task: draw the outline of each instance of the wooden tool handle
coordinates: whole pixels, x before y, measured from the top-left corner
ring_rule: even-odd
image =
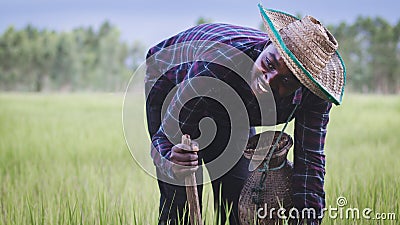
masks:
[[[190,221],[191,225],[203,225],[200,210],[199,195],[198,197],[197,184],[195,174],[196,173],[191,173],[191,174],[185,177],[185,181],[187,200],[189,204]],[[183,135],[182,138],[182,143],[187,145],[191,147],[193,151],[197,152],[198,150],[198,146],[192,146],[191,140],[189,135]]]

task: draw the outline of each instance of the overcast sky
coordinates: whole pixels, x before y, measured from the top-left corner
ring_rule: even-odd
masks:
[[[257,6],[259,2],[267,8],[273,8],[293,14],[312,15],[325,24],[334,24],[342,21],[353,22],[359,15],[366,16],[381,16],[394,25],[399,19],[400,0],[337,0],[333,1],[313,0],[202,0],[198,1],[180,0],[161,1],[147,0],[24,0],[0,0],[0,33],[4,32],[6,28],[12,25],[18,29],[22,28],[29,24],[39,28],[43,28],[67,31],[80,26],[91,26],[98,28],[101,23],[107,20],[120,29],[123,40],[130,42],[137,40],[141,41],[148,47],[167,37],[192,26],[200,16],[211,19],[215,22],[222,22],[254,27],[258,27],[261,21]]]

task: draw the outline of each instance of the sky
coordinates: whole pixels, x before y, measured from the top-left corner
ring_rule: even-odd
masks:
[[[166,1],[144,0],[20,0],[0,0],[0,35],[11,25],[17,29],[21,29],[30,24],[37,28],[61,31],[69,31],[75,28],[93,26],[96,30],[104,21],[108,21],[119,29],[121,33],[121,39],[130,43],[141,41],[145,47],[150,47],[162,40],[194,25],[199,17],[209,18],[214,22],[228,23],[258,28],[261,21],[257,5],[259,2],[266,8],[272,8],[287,12],[291,14],[311,15],[318,19],[324,24],[336,24],[343,21],[351,23],[355,21],[358,16],[379,16],[394,24],[400,19],[398,11],[400,7],[400,1],[392,0],[337,0],[333,1],[313,0],[210,0],[193,1],[175,0]]]

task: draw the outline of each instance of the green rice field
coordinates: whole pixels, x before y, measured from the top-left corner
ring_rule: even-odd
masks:
[[[100,224],[157,224],[158,210],[158,187],[155,179],[142,170],[140,165],[133,159],[125,141],[122,123],[123,94],[4,94],[0,95],[0,224]],[[348,208],[371,209],[370,218],[345,218],[342,212],[342,217],[333,218],[325,217],[324,224],[399,224],[400,206],[400,96],[363,95],[347,94],[342,105],[332,109],[326,144],[327,168],[325,189],[326,193],[327,206],[337,207],[337,198],[342,197],[346,198],[347,204],[340,209],[344,211]],[[140,153],[138,157],[149,158],[149,144],[144,128],[143,115],[133,118],[133,124],[137,124],[139,131],[143,130],[142,134],[134,136],[135,150]],[[214,215],[209,202],[211,189],[208,184],[205,189],[204,199],[206,224],[215,224]],[[143,101],[140,95],[131,99],[139,114],[143,112]],[[288,133],[292,133],[293,127],[288,127]]]

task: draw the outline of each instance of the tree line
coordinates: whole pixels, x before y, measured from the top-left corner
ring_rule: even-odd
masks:
[[[0,91],[123,91],[132,73],[144,60],[146,50],[139,41],[129,44],[121,40],[119,29],[108,22],[104,22],[97,31],[90,27],[81,27],[68,32],[58,32],[45,29],[41,30],[29,25],[19,30],[9,27],[0,37]],[[400,93],[400,21],[394,25],[381,18],[359,17],[354,23],[350,24],[343,22],[337,25],[329,25],[328,28],[339,42],[339,50],[347,68],[347,90],[365,93]],[[211,22],[210,19],[199,18],[196,24]]]
[[[123,91],[133,71],[138,64],[144,53],[143,46],[138,42],[129,45],[121,40],[119,30],[108,22],[104,22],[96,32],[92,27],[85,28],[81,27],[68,32],[58,32],[46,30],[40,30],[30,25],[19,31],[10,26],[0,37],[0,90],[5,91],[89,91]]]
[[[348,85],[351,90],[364,93],[372,92],[377,93],[400,93],[400,20],[394,25],[392,25],[382,18],[377,18],[359,17],[354,23],[349,25],[342,23],[336,26],[329,26],[328,30],[331,30],[333,34],[339,42],[339,50],[346,65]]]

